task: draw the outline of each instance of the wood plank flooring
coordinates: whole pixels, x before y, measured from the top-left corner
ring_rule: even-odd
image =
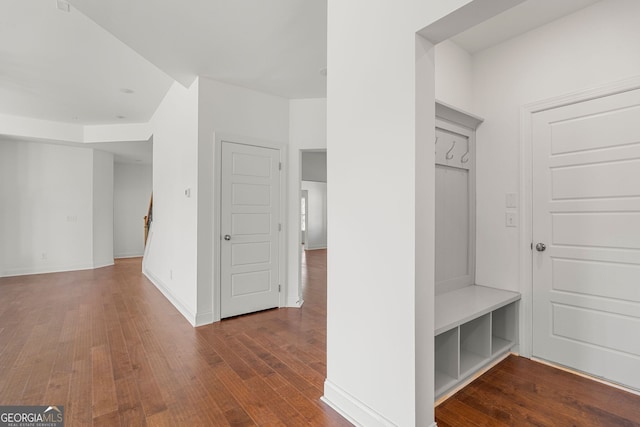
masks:
[[[349,426],[348,422],[319,400],[326,372],[326,251],[309,251],[303,267],[303,309],[277,309],[229,319],[215,324],[194,329],[141,273],[140,259],[118,260],[115,266],[89,271],[0,278],[0,405],[65,405],[66,426],[306,426]],[[439,427],[508,426],[640,426],[640,397],[513,355],[435,409]]]
[[[64,405],[66,426],[284,426],[351,426],[348,422],[321,401],[326,370],[326,251],[310,251],[303,270],[305,304],[302,309],[276,309],[239,317],[194,329],[141,273],[141,259],[118,260],[115,266],[88,271],[0,278],[0,405]]]
[[[640,397],[613,387],[521,357],[511,355],[503,361],[436,408],[436,416],[438,427],[468,426],[537,426],[560,427],[569,426],[592,427],[605,427],[640,426]]]

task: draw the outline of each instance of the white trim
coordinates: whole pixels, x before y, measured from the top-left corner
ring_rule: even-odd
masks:
[[[395,427],[396,425],[366,405],[344,390],[327,379],[324,384],[324,395],[321,400],[339,413],[343,417],[356,426],[377,427]]]
[[[8,277],[29,275],[44,274],[75,271],[90,270],[97,268],[94,264],[73,264],[69,265],[48,266],[31,268],[32,267],[16,268],[10,268],[0,271],[0,277]]]
[[[144,255],[144,251],[143,253],[135,254],[114,254],[114,259],[121,259],[138,258],[142,258]]]
[[[614,82],[594,88],[570,93],[524,105],[520,110],[521,133],[520,138],[520,207],[520,233],[519,237],[520,257],[519,266],[522,297],[520,319],[520,348],[522,356],[531,358],[533,336],[532,332],[533,320],[533,287],[531,247],[532,239],[532,211],[533,207],[532,192],[532,134],[531,136],[533,114],[551,109],[587,101],[633,90],[640,89],[640,75],[634,77]]]
[[[640,391],[599,377],[594,376],[584,372],[572,369],[568,367],[545,360],[540,358],[532,357],[531,360],[544,365],[567,372],[602,384],[611,387],[639,396],[640,396]]]
[[[93,268],[100,268],[114,265],[114,258],[112,257],[113,258],[109,258],[101,260],[94,261],[93,266]]]
[[[325,244],[326,245],[310,246],[305,246],[305,250],[309,251],[316,250],[325,250],[327,249],[327,245]],[[302,246],[301,244],[300,246]]]
[[[192,326],[197,326],[196,319],[197,321],[197,316],[192,313],[180,299],[173,295],[173,294],[161,280],[157,278],[152,274],[145,268],[143,268],[143,273],[152,284],[161,292]]]
[[[295,308],[300,308],[304,304],[304,300],[302,298],[294,297],[288,297],[286,307]]]
[[[197,327],[213,323],[213,311],[208,311],[210,312],[202,313],[197,313],[195,317],[195,323],[193,326]]]
[[[480,124],[484,122],[485,119],[443,102],[436,99],[436,118],[441,119],[452,124],[463,126],[468,130],[475,131]]]
[[[289,296],[287,273],[287,263],[288,247],[287,242],[288,218],[287,214],[288,204],[287,178],[288,174],[288,148],[285,142],[277,142],[242,136],[217,132],[213,131],[214,144],[213,203],[213,260],[214,270],[212,288],[212,304],[211,323],[221,321],[221,276],[220,253],[221,228],[220,224],[221,214],[221,184],[222,162],[221,155],[223,142],[233,143],[274,149],[279,150],[279,158],[282,165],[279,182],[280,188],[280,218],[281,230],[279,234],[279,275],[282,288],[279,297],[279,307],[290,307],[298,305],[288,305],[289,299],[302,300],[298,294]]]

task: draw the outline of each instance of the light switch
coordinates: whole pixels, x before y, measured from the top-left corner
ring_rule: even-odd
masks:
[[[516,212],[506,212],[506,226],[509,227],[517,227],[518,225],[518,217]]]
[[[517,208],[518,201],[517,194],[518,193],[507,193],[506,196],[506,207],[509,208]]]

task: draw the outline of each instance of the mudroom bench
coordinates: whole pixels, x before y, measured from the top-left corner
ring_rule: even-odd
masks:
[[[517,303],[520,299],[520,293],[477,285],[472,285],[444,293],[435,296],[435,394],[437,399],[469,378],[485,366],[496,360],[511,350],[517,342],[518,328]]]

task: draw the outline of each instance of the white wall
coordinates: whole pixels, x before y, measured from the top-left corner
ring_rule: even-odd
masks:
[[[109,169],[110,153],[96,153],[89,149],[34,142],[16,141],[4,138],[0,143],[0,275],[17,275],[93,268],[113,262],[112,235],[107,236],[109,229],[102,219],[107,221],[111,210],[109,188]],[[94,223],[94,207],[105,213]],[[94,227],[106,227],[104,233],[94,233]]]
[[[147,215],[152,188],[152,166],[144,164],[124,163],[114,163],[114,234],[113,238],[114,246],[114,257],[119,258],[142,256],[144,252],[144,224],[143,219]]]
[[[640,14],[640,2],[633,0],[606,0],[519,37],[474,55],[473,62],[474,112],[486,119],[477,132],[477,249],[476,254],[477,270],[476,281],[481,284],[519,291],[519,252],[528,242],[519,243],[518,228],[505,228],[505,194],[509,192],[519,193],[520,178],[519,157],[520,107],[526,104],[577,91],[596,87],[604,84],[640,74],[640,29],[637,18]]]
[[[213,232],[217,214],[214,210],[214,151],[215,132],[280,143],[285,149],[288,137],[288,103],[286,99],[222,83],[200,77],[187,89],[176,82],[170,89],[151,120],[154,141],[153,162],[153,188],[154,200],[153,221],[143,264],[144,271],[193,326],[210,323],[214,320],[213,282],[215,258]]]
[[[326,214],[327,206],[327,184],[323,182],[302,181],[301,188],[308,191],[307,208],[307,240],[305,243],[305,249],[313,250],[314,249],[323,249],[327,247],[327,218]]]
[[[288,245],[289,249],[288,258],[288,281],[289,285],[288,304],[292,306],[302,304],[300,272],[301,241],[300,232],[301,156],[301,150],[316,149],[326,149],[327,143],[326,139],[327,131],[327,100],[323,98],[316,99],[298,99],[289,101],[289,129],[288,190],[290,198],[288,212]]]
[[[154,200],[153,221],[143,263],[143,271],[185,317],[190,323],[195,324],[197,313],[196,305],[197,293],[196,277],[197,263],[197,205],[198,143],[198,80],[188,89],[175,82],[150,120],[154,131],[153,169],[153,186]],[[192,189],[192,196],[188,199],[183,192],[188,188]]]
[[[351,2],[328,0],[328,58],[327,119],[329,252],[328,257],[327,377],[324,398],[362,425],[430,425],[433,421],[433,178],[434,98],[433,77],[420,85],[422,99],[416,99],[416,61],[427,70],[433,62],[433,50],[426,44],[416,43],[416,31],[468,1],[407,1],[400,4],[386,1]],[[417,174],[416,157],[424,163]]]
[[[108,125],[87,125],[57,122],[4,114],[0,114],[0,134],[14,137],[56,141],[61,141],[67,143],[92,143],[107,142],[148,141],[151,135],[151,127],[149,123],[114,124]]]
[[[473,104],[472,99],[472,81],[473,77],[472,72],[472,56],[449,39],[440,43],[435,46],[435,87],[436,99],[464,111],[471,112]]]
[[[219,82],[201,77],[199,83],[198,118],[199,122],[198,137],[198,213],[197,217],[198,237],[197,255],[198,263],[198,291],[197,298],[198,324],[211,323],[215,305],[212,290],[214,258],[218,256],[214,251],[213,226],[218,214],[215,210],[213,197],[216,181],[214,137],[215,133],[242,137],[272,142],[286,149],[288,139],[289,119],[289,101],[283,98]],[[282,151],[283,160],[287,153]],[[284,247],[282,253],[288,253]]]
[[[326,173],[326,161],[327,155],[326,151],[302,151],[301,158],[302,163],[301,168],[302,180],[304,181],[327,182]]]
[[[93,259],[94,267],[100,267],[114,264],[113,231],[113,202],[114,182],[113,173],[114,154],[97,150],[92,150],[93,154]]]

